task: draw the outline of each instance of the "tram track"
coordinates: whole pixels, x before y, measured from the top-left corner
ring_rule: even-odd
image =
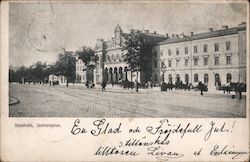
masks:
[[[100,98],[98,100],[102,102],[98,102],[95,100],[97,100],[96,96],[94,96],[83,94],[82,93],[80,94],[86,97],[88,97],[94,98],[94,101],[93,99],[89,99],[89,98],[88,99],[81,97],[77,96],[79,95],[74,95],[68,92],[64,89],[61,89],[61,91],[67,95],[77,98],[81,100],[82,100],[95,104],[105,106],[109,108],[116,109],[118,109],[126,112],[138,114],[146,117],[151,117],[151,118],[155,116],[153,116],[148,114],[142,113],[137,112],[135,109],[129,110],[121,108],[123,106],[121,103],[120,106],[114,106],[109,103],[111,102],[104,102],[104,99]],[[119,104],[119,103],[116,102],[116,104],[120,105]],[[73,90],[72,88],[71,90]]]
[[[200,109],[192,107],[180,106],[173,105],[169,104],[164,104],[164,106],[171,107],[167,109],[169,109],[186,112],[190,112],[190,110],[198,114],[203,114],[201,113],[210,114],[213,116],[213,114],[219,115],[217,114],[226,114],[233,117],[243,117],[236,114],[224,112],[216,111],[212,110]],[[163,116],[167,116],[167,115],[168,114],[162,111],[157,110],[153,110],[143,106],[134,105],[130,105],[136,108],[138,108],[145,111],[151,111],[150,114],[161,114]],[[92,98],[97,99],[97,97],[95,96],[84,93],[80,93],[78,89],[71,88],[71,90],[74,90],[74,92],[79,94],[82,95],[88,96]],[[123,105],[128,103],[126,102],[118,102],[109,98],[108,100],[114,103],[118,104],[122,104]],[[162,104],[156,103],[150,103],[156,106],[162,106]],[[85,89],[81,89],[81,91],[91,91],[86,89]],[[104,100],[104,99],[99,97],[98,100]],[[79,98],[78,96],[74,96],[74,97],[78,97]],[[135,111],[132,112],[135,113]],[[129,99],[131,98],[126,98]],[[117,107],[112,107],[115,108]],[[126,97],[125,95],[124,97]],[[122,110],[124,110],[123,108]],[[138,114],[140,114],[139,112]],[[167,114],[165,115],[163,114]]]

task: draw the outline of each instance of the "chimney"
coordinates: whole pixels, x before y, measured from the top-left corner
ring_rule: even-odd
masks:
[[[167,32],[166,34],[166,38],[168,39],[169,38],[169,34]]]
[[[193,36],[194,33],[192,32],[190,32],[190,36]]]
[[[175,36],[175,34],[172,34],[172,38],[176,37]]]
[[[154,30],[154,34],[157,34],[156,30],[155,32]]]
[[[213,28],[209,28],[209,31],[212,32],[213,32]]]
[[[179,36],[180,35],[176,34],[176,37],[179,38]]]
[[[222,26],[222,29],[228,29],[228,27],[229,26],[226,25]]]
[[[144,30],[144,33],[149,33],[149,30]]]

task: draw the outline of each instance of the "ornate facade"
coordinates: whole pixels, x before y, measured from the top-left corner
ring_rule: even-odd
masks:
[[[96,49],[96,53],[99,57],[99,61],[96,66],[96,70],[94,71],[95,79],[95,83],[101,83],[104,79],[108,83],[118,83],[124,80],[135,81],[137,74],[130,72],[126,62],[124,62],[123,55],[127,52],[122,50],[122,46],[125,39],[128,35],[128,33],[124,33],[119,25],[117,25],[114,31],[114,37],[107,41],[100,39],[97,40]],[[140,31],[140,33],[147,45],[147,50],[142,54],[145,56],[152,56],[152,49],[156,43],[161,41],[165,39],[165,36],[155,33],[157,32],[151,33],[148,30],[144,31]],[[144,62],[148,68],[145,68],[138,73],[138,82],[145,82],[149,80],[152,76],[152,70],[151,66],[153,60],[149,59]]]

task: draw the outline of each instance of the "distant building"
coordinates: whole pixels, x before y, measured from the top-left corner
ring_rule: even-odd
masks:
[[[218,30],[213,30],[211,27],[208,32],[196,34],[192,32],[188,35],[169,35],[166,40],[160,42],[154,47],[153,52],[155,56],[152,67],[153,79],[155,82],[159,82],[164,79],[165,82],[181,82],[187,84],[197,85],[199,81],[206,84],[209,90],[214,89],[219,85],[228,84],[231,82],[239,82],[246,83],[246,23],[242,23],[237,26],[230,28],[227,25]],[[161,68],[165,66],[167,68]]]
[[[117,83],[123,80],[135,81],[137,75],[128,70],[128,64],[124,61],[122,56],[124,55],[126,51],[122,51],[122,46],[125,39],[129,34],[128,33],[124,33],[119,25],[117,25],[114,31],[114,35],[111,39],[106,41],[102,39],[98,39],[96,46],[96,51],[95,51],[99,58],[99,62],[97,63],[96,68],[94,72],[94,82],[99,83],[105,81],[108,83]],[[143,31],[140,31],[141,36],[147,45],[147,48],[144,53],[145,57],[150,58],[150,59],[145,60],[145,67],[138,73],[139,75],[138,82],[144,82],[149,81],[152,77],[152,50],[155,44],[165,39],[165,36],[155,33],[157,32],[151,33],[147,30]]]
[[[58,76],[53,74],[51,75],[49,75],[49,83],[52,82],[50,83],[57,82],[57,80],[59,84],[63,84],[67,82],[66,77],[61,75]]]
[[[88,70],[82,60],[77,58],[76,61],[76,68],[75,66],[76,70],[75,69],[76,73],[76,83],[86,83],[87,81],[92,82],[94,81],[94,76],[93,72],[95,71],[91,70]]]
[[[82,60],[81,59],[77,59],[76,62],[76,83],[85,83],[87,78],[86,75],[86,71],[84,71],[85,67],[85,66]]]

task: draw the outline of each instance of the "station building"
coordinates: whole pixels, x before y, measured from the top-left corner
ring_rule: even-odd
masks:
[[[221,29],[215,29],[209,28],[208,32],[198,33],[191,32],[187,35],[181,34],[182,35],[170,34],[162,35],[155,32],[149,32],[149,30],[140,31],[140,33],[147,45],[147,50],[143,53],[147,59],[146,58],[144,63],[145,67],[140,71],[138,81],[143,82],[151,81],[159,85],[162,81],[174,83],[179,82],[196,86],[199,81],[207,85],[209,90],[213,90],[220,85],[225,85],[234,82],[246,83],[246,23],[244,22],[234,27],[223,26]],[[130,34],[122,32],[121,26],[117,25],[114,31],[114,37],[108,40],[98,39],[96,44],[95,51],[100,60],[96,63],[96,67],[92,73],[92,77],[87,77],[88,73],[84,69],[84,63],[78,58],[76,62],[76,73],[77,81],[83,83],[87,82],[87,78],[93,78],[94,83],[102,83],[102,81],[106,81],[108,83],[118,83],[126,79],[130,81],[135,81],[137,73],[129,71],[128,64],[124,61],[123,56],[126,51],[121,50],[126,37]]]
[[[94,82],[100,83],[104,80],[108,83],[118,83],[124,80],[135,81],[137,78],[136,72],[132,72],[127,69],[129,69],[128,64],[124,61],[123,56],[125,52],[122,47],[124,43],[125,39],[129,34],[128,33],[124,33],[119,25],[117,25],[114,31],[114,35],[111,39],[106,41],[102,39],[98,39],[95,50],[99,58],[99,62],[96,64],[96,68],[94,71]],[[157,34],[156,32],[150,33],[149,30],[139,31],[146,47],[144,49],[143,53],[145,60],[143,65],[146,65],[138,72],[138,82],[145,82],[151,79],[152,75],[152,50],[155,44],[165,39],[164,35]]]
[[[181,82],[185,84],[191,84],[195,87],[199,81],[207,85],[209,90],[213,90],[220,85],[228,84],[234,82],[246,83],[246,23],[243,22],[237,26],[229,28],[228,26],[223,26],[220,30],[215,30],[211,28],[207,32],[194,34],[192,31],[189,35],[168,35],[166,40],[158,43],[153,49],[154,57],[153,61],[152,74],[154,82],[164,81],[173,83],[177,82]]]

